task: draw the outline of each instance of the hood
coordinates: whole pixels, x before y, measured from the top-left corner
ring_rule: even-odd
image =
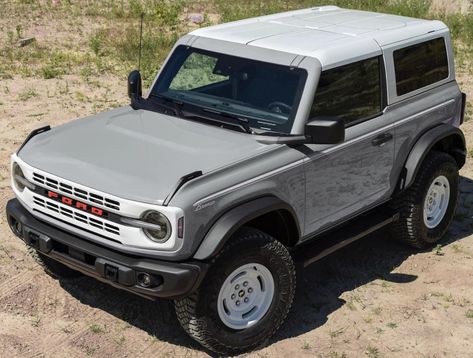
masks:
[[[19,153],[19,157],[31,166],[79,184],[110,194],[127,199],[158,204],[168,195],[180,177],[200,169],[204,174],[269,150],[271,146],[258,143],[251,135],[179,118],[143,110],[134,110],[129,107],[123,107],[93,116],[73,121],[33,137]]]

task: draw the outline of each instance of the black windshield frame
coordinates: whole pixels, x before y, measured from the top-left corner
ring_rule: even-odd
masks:
[[[285,82],[279,83],[280,91],[285,91],[290,96],[286,99],[292,99],[291,110],[286,109],[287,113],[276,112],[272,113],[268,109],[265,115],[263,107],[252,107],[251,103],[240,101],[236,99],[223,96],[212,96],[223,102],[230,102],[233,109],[233,105],[238,106],[242,109],[246,108],[246,112],[234,112],[231,114],[239,116],[248,121],[248,125],[256,130],[258,134],[269,134],[280,133],[285,135],[290,134],[296,117],[308,75],[305,69],[247,58],[180,45],[176,48],[160,73],[153,87],[150,92],[150,96],[168,96],[170,92],[175,90],[170,89],[171,84],[187,59],[193,54],[200,54],[219,59],[225,59],[221,62],[237,63],[240,62],[251,69],[252,73],[261,73],[261,71],[266,75],[269,73],[273,82],[280,78],[285,78],[290,79],[292,87]],[[197,94],[203,98],[208,95],[202,92],[207,86],[203,86],[184,91],[180,90],[178,91],[192,95]],[[225,85],[225,79],[212,85]],[[191,105],[206,107],[203,103],[200,104],[195,102]],[[233,79],[229,74],[228,87]],[[185,98],[178,98],[179,101],[186,103]],[[218,106],[219,111],[225,111],[225,108]],[[278,122],[270,116],[278,117]],[[255,79],[263,81],[264,77]],[[235,71],[232,75],[241,74]],[[269,71],[274,69],[274,73]],[[273,102],[278,102],[277,98]],[[290,89],[283,89],[286,87]]]

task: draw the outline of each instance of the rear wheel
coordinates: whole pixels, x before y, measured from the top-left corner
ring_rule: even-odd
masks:
[[[37,250],[27,245],[28,252],[32,257],[44,270],[47,274],[56,279],[66,278],[74,278],[82,276],[81,273],[66,266],[61,263],[54,260],[37,251]]]
[[[400,212],[400,220],[392,225],[392,235],[416,248],[426,248],[438,242],[446,232],[454,216],[457,201],[458,181],[458,167],[454,159],[446,153],[432,150],[427,156],[421,166],[412,186],[400,197],[394,201],[394,205]]]
[[[210,350],[225,355],[234,355],[252,350],[265,343],[268,338],[272,336],[284,321],[292,304],[295,290],[295,268],[289,252],[282,244],[263,232],[248,228],[244,228],[235,234],[231,241],[213,261],[208,273],[198,291],[188,297],[175,301],[176,314],[181,324],[189,335]]]

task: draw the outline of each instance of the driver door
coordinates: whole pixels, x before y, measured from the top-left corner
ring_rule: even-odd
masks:
[[[394,145],[394,131],[389,114],[382,113],[385,106],[384,73],[382,57],[378,56],[322,72],[311,113],[311,118],[326,116],[336,116],[344,119],[346,128],[345,141],[339,144],[327,146],[312,144],[306,144],[304,150],[307,156],[305,165],[306,177],[306,205],[305,232],[309,235],[327,229],[388,198],[391,190],[391,172],[393,167]]]

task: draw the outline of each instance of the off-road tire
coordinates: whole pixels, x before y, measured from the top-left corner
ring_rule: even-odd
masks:
[[[295,268],[291,257],[287,249],[279,242],[270,236],[260,231],[250,228],[241,228],[214,259],[202,284],[196,292],[185,298],[175,300],[175,308],[178,319],[184,329],[191,337],[210,350],[223,355],[234,355],[253,350],[262,345],[277,331],[284,321],[291,307],[294,297],[296,281]],[[237,268],[247,263],[260,263],[270,270],[275,284],[273,300],[266,314],[255,324],[247,329],[235,330],[228,327],[223,323],[218,314],[217,303],[219,292],[226,278]]]
[[[412,185],[408,190],[393,201],[393,206],[400,211],[400,219],[391,226],[391,230],[392,236],[416,248],[423,249],[431,246],[439,241],[446,232],[454,216],[456,208],[458,192],[458,166],[453,157],[446,153],[434,150],[429,153],[424,160],[420,168]],[[448,179],[450,189],[449,202],[445,214],[439,224],[433,228],[428,228],[424,222],[423,215],[423,207],[426,196],[430,186],[434,179],[442,175]]]
[[[47,274],[55,279],[70,279],[82,276],[80,272],[72,269],[50,258],[39,252],[35,249],[27,245],[27,250],[30,255],[43,269]]]

